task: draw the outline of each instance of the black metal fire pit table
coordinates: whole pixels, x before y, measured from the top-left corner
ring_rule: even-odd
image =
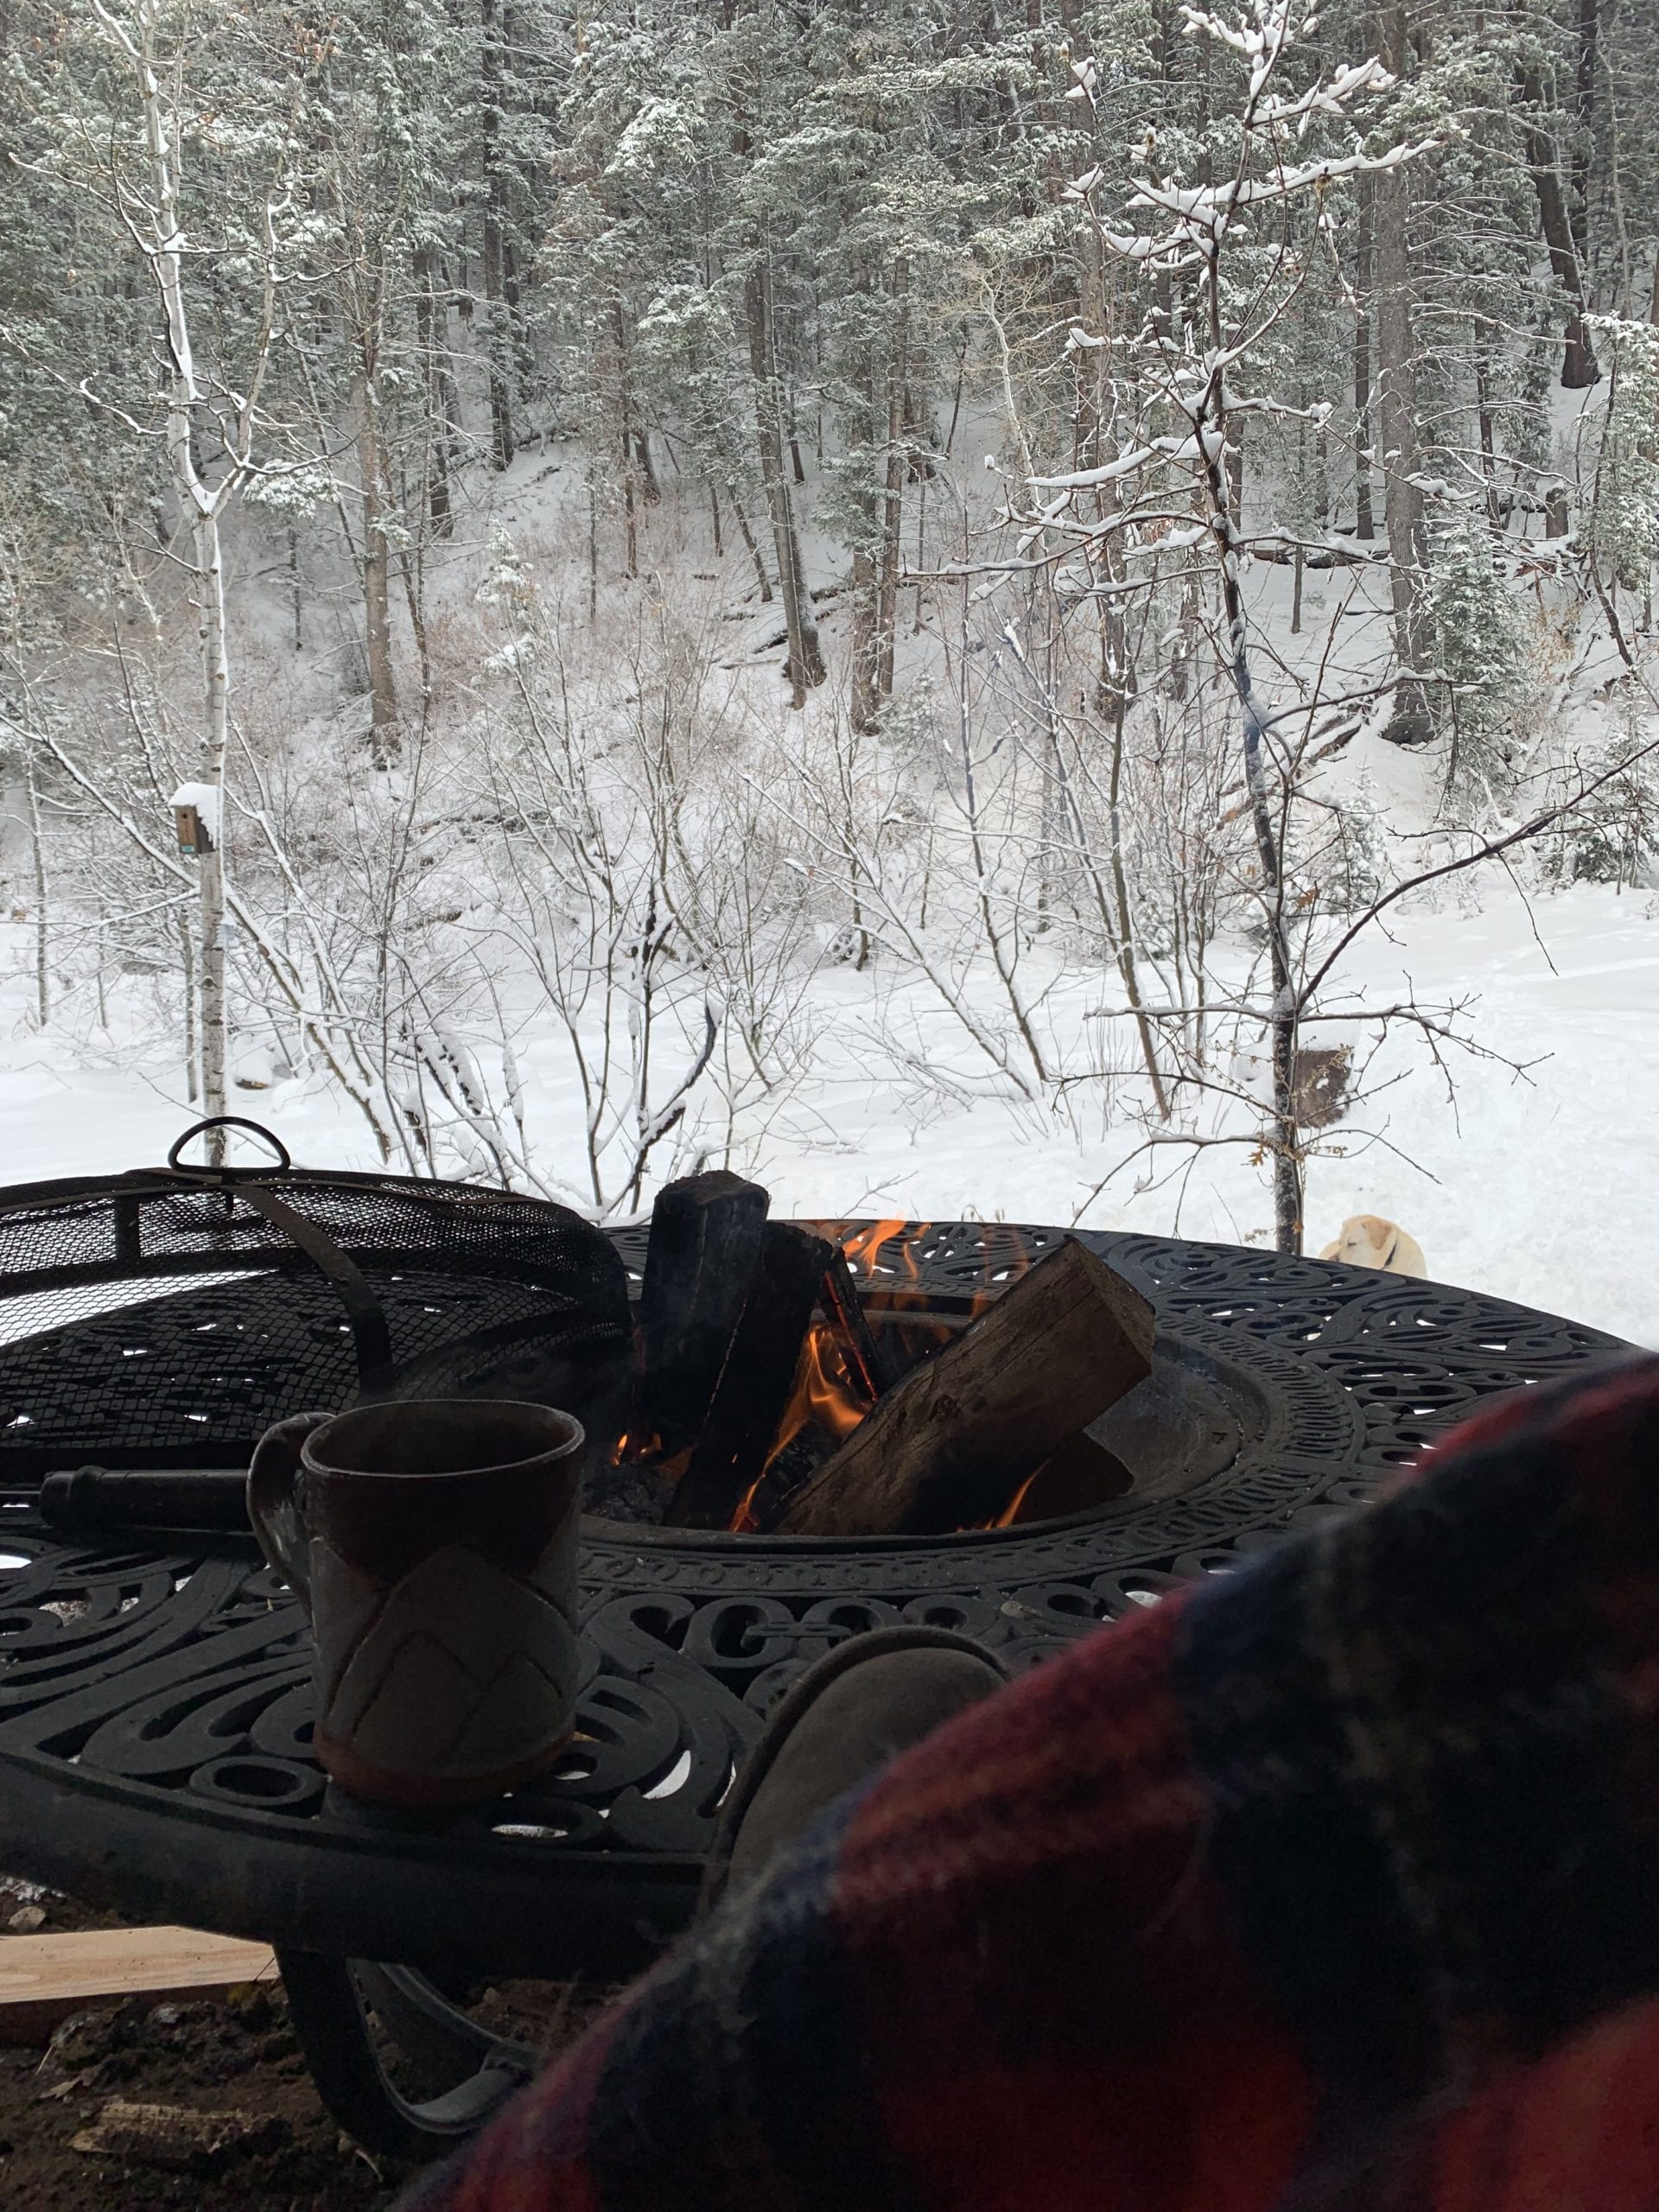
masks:
[[[559,1773],[489,1807],[444,1818],[368,1814],[335,1797],[310,1756],[307,1639],[296,1605],[245,1542],[205,1539],[175,1550],[87,1551],[56,1541],[34,1512],[27,1485],[0,1493],[0,1866],[111,1910],[270,1941],[277,1948],[297,2025],[324,2100],[369,2148],[424,2153],[467,2131],[531,2064],[530,2053],[488,2037],[447,1998],[490,1978],[623,1976],[645,1964],[688,1920],[719,1802],[739,1757],[785,1681],[838,1639],[899,1619],[960,1626],[1024,1665],[1096,1625],[1327,1516],[1356,1507],[1478,1402],[1622,1348],[1603,1333],[1478,1294],[1268,1253],[1119,1233],[1084,1237],[1154,1301],[1160,1330],[1154,1375],[1117,1410],[1111,1442],[1136,1483],[1108,1507],[1065,1521],[950,1536],[838,1541],[731,1536],[588,1522],[584,1549],[584,1680],[575,1746]],[[1062,1231],[971,1223],[901,1229],[860,1248],[860,1281],[872,1305],[895,1292],[949,1314],[1039,1257]],[[416,2061],[423,2090],[399,2088],[388,2043]],[[637,1274],[644,1234],[616,1238]]]

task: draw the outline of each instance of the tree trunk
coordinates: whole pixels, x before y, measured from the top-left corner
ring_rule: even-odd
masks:
[[[199,988],[202,1108],[205,1116],[220,1116],[227,1112],[228,1027],[226,998],[225,842],[228,827],[224,797],[228,734],[228,668],[224,583],[217,512],[201,516],[194,532],[204,682],[206,777],[215,795],[211,848],[198,859],[200,910]],[[223,1164],[223,1134],[217,1130],[209,1134],[209,1164]]]
[[[197,1030],[199,1002],[196,977],[196,946],[187,916],[180,910],[175,918],[184,986],[182,998],[183,1022],[182,1055],[185,1065],[188,1103],[194,1106],[200,1097],[200,1077]]]
[[[861,734],[874,728],[879,721],[880,700],[879,677],[880,659],[878,572],[875,559],[868,546],[858,546],[853,551],[851,569],[851,664],[849,717],[852,729]]]
[[[638,576],[638,525],[636,486],[637,443],[632,416],[632,395],[627,324],[620,294],[613,289],[611,301],[613,333],[616,350],[620,431],[625,523],[626,575],[632,579]]]
[[[1484,342],[1478,339],[1473,347],[1473,371],[1476,391],[1478,429],[1483,475],[1485,482],[1485,502],[1488,518],[1502,529],[1503,515],[1497,491],[1494,416],[1491,398],[1489,358]]]
[[[772,526],[780,596],[783,603],[788,642],[788,673],[795,708],[804,706],[806,690],[824,681],[824,665],[810,597],[806,588],[785,469],[781,391],[777,370],[770,266],[763,250],[758,253],[745,281],[745,300],[760,472]]]
[[[1356,538],[1363,543],[1374,541],[1376,531],[1372,499],[1370,449],[1372,442],[1370,323],[1373,272],[1374,188],[1370,173],[1362,172],[1357,181],[1358,202],[1355,251],[1355,289],[1357,304],[1354,338]]]
[[[378,407],[371,378],[365,369],[358,381],[359,447],[363,492],[363,584],[365,619],[365,646],[371,701],[371,755],[376,769],[387,769],[401,751],[390,624],[390,551],[385,530],[382,476],[383,459],[378,432]]]
[[[1414,285],[1408,250],[1412,193],[1408,164],[1375,174],[1373,183],[1376,442],[1385,481],[1386,512],[1395,655],[1404,669],[1415,671],[1433,664],[1432,632],[1424,594],[1425,518],[1421,470],[1415,376]],[[1424,686],[1409,679],[1399,684],[1387,734],[1395,743],[1419,744],[1433,737],[1434,724]],[[1405,7],[1396,3],[1380,10],[1382,60],[1394,75],[1402,77],[1410,65]]]
[[[596,624],[598,564],[598,512],[597,492],[590,470],[588,480],[588,617],[590,627]]]
[[[1572,165],[1573,204],[1569,213],[1580,268],[1589,257],[1588,210],[1599,40],[1599,0],[1579,0],[1576,81],[1576,116],[1579,135]]]
[[[436,289],[436,258],[429,248],[419,248],[413,256],[416,334],[424,369],[427,399],[426,506],[433,532],[441,537],[452,535],[454,524],[450,486],[450,430],[454,414],[446,386],[452,382],[442,359],[440,339],[442,313]]]
[[[518,262],[510,229],[504,222],[502,243],[502,286],[510,353],[520,398],[532,379],[533,360],[522,307]]]
[[[643,486],[646,504],[655,505],[660,503],[661,489],[652,450],[649,432],[643,429],[636,429],[632,441],[634,454]]]
[[[43,1031],[49,1022],[51,1012],[49,954],[48,889],[39,797],[39,785],[33,747],[25,752],[26,790],[35,892],[36,1015],[38,1025]]]
[[[1562,389],[1579,390],[1595,385],[1600,376],[1584,321],[1586,308],[1580,265],[1560,168],[1557,148],[1541,122],[1547,105],[1541,79],[1535,69],[1521,73],[1516,83],[1525,117],[1522,133],[1552,272],[1570,305],[1560,381]]]
[[[851,642],[850,645],[849,721],[854,732],[865,733],[876,728],[880,712],[880,610],[882,593],[881,550],[884,538],[882,509],[877,479],[879,373],[870,349],[863,351],[851,378],[857,393],[857,407],[848,425],[849,448],[861,450],[865,458],[853,499],[857,516],[857,538],[852,549],[850,587]],[[886,410],[883,404],[879,420],[885,425]]]
[[[169,471],[181,507],[192,518],[194,587],[203,680],[200,779],[213,792],[212,849],[199,859],[200,964],[198,980],[203,1109],[207,1117],[223,1116],[226,1111],[227,1021],[225,987],[225,839],[228,826],[224,795],[228,738],[228,668],[226,612],[219,517],[238,480],[234,471],[211,491],[201,478],[195,458],[194,408],[200,402],[183,284],[184,244],[173,165],[173,149],[149,44],[151,20],[139,16],[142,50],[129,48],[137,67],[153,202],[154,232],[140,243],[161,302],[167,340],[165,444]],[[224,1130],[216,1128],[207,1135],[207,1161],[214,1167],[225,1164]]]
[[[734,487],[728,491],[733,511],[741,537],[755,569],[760,598],[763,603],[770,603],[773,595],[772,581],[739,494]]]
[[[496,469],[505,471],[512,463],[515,451],[512,388],[508,377],[512,349],[505,290],[505,206],[500,162],[502,45],[498,0],[480,0],[480,153],[485,188],[482,240],[493,459]]]
[[[908,304],[901,304],[897,333],[889,363],[887,448],[877,621],[877,694],[883,703],[893,696],[895,672],[895,644],[904,483],[906,473],[906,406],[908,365]],[[902,302],[907,279],[902,263],[896,279]]]

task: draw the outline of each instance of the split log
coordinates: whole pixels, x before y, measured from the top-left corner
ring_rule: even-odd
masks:
[[[836,1244],[825,1270],[821,1292],[822,1309],[851,1378],[868,1403],[874,1404],[896,1378],[870,1327],[843,1249]]]
[[[653,1209],[640,1302],[643,1362],[635,1418],[670,1451],[690,1441],[703,1425],[759,1262],[770,1198],[764,1189],[722,1169],[666,1185]]]
[[[1084,1247],[1070,1238],[1002,1293],[954,1342],[906,1376],[795,1497],[776,1524],[780,1534],[824,1536],[946,1531],[984,1522],[1003,1507],[1016,1486],[1149,1373],[1155,1320],[1148,1303]]]
[[[744,1497],[760,1475],[790,1399],[807,1331],[834,1247],[829,1241],[791,1224],[767,1223],[762,1235],[760,1260],[700,1436],[664,1516],[669,1525],[714,1529],[728,1528]]]

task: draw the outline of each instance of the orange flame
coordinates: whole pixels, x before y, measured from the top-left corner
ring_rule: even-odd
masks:
[[[1040,1467],[1026,1478],[1017,1489],[1003,1510],[994,1518],[982,1524],[985,1529],[1001,1529],[1013,1525],[1016,1521],[1020,1509],[1038,1474],[1041,1471]]]
[[[858,1391],[842,1360],[834,1332],[823,1322],[815,1322],[806,1334],[789,1400],[761,1476],[743,1499],[731,1524],[734,1533],[749,1524],[749,1507],[765,1473],[809,1425],[817,1429],[830,1449],[836,1448],[861,1423],[870,1408]]]
[[[848,1370],[833,1329],[818,1320],[808,1329],[788,1402],[762,1473],[744,1497],[729,1523],[732,1534],[751,1531],[756,1527],[750,1508],[767,1471],[809,1425],[816,1428],[831,1451],[847,1439],[864,1419],[870,1408]],[[868,1281],[881,1274],[918,1277],[908,1241],[889,1260],[881,1249],[907,1226],[902,1217],[874,1224],[846,1238],[843,1247],[854,1277]]]
[[[919,1278],[912,1240],[907,1240],[890,1255],[881,1249],[908,1227],[903,1217],[880,1221],[847,1239],[843,1248],[855,1276],[868,1281],[879,1275],[915,1281]],[[918,1224],[918,1233],[925,1233],[931,1224]]]

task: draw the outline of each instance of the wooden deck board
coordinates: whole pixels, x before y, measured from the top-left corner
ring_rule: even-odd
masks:
[[[276,1976],[275,1955],[266,1945],[178,1927],[0,1936],[0,2044],[27,2045],[44,2040],[58,2023],[75,2012],[137,1994],[158,2003],[171,1999],[196,2001],[238,1986]]]

